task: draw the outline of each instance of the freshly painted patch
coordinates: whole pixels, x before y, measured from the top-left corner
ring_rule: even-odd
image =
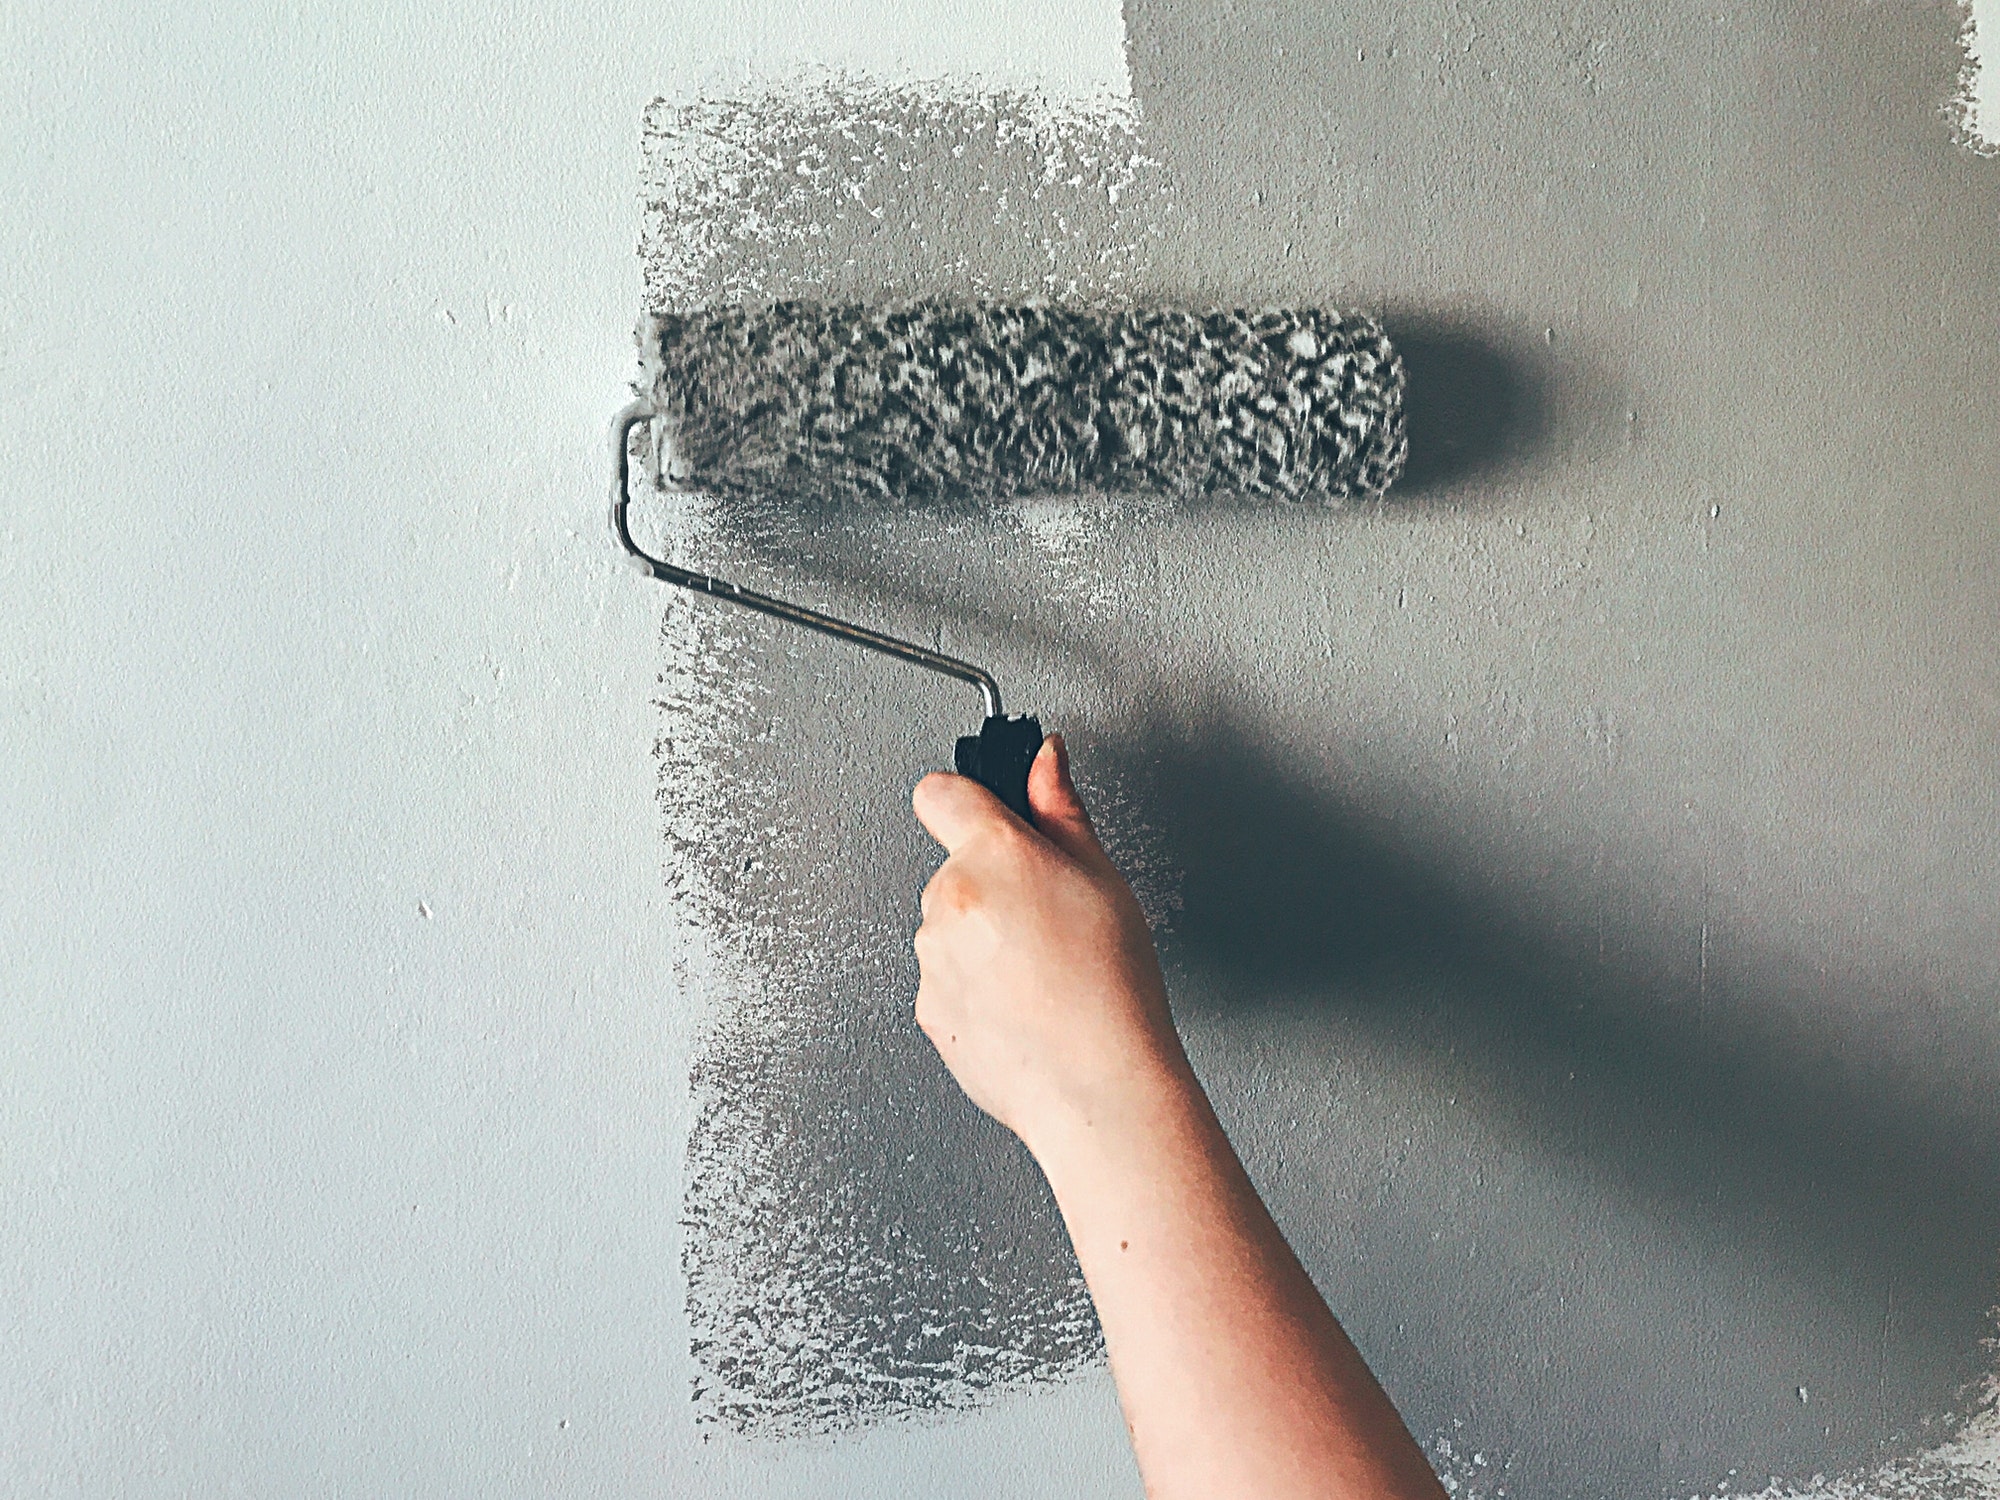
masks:
[[[1426,133],[1401,103],[1427,80],[1424,57],[1367,109],[1364,76],[1299,87],[1286,106],[1339,100],[1323,117],[1363,123],[1337,142],[1377,200],[1317,230],[1319,262],[1389,290],[1420,313],[1494,301],[1541,347],[1568,316],[1613,353],[1621,378],[1650,381],[1678,422],[1627,440],[1627,462],[1663,451],[1699,480],[1688,505],[1708,521],[1681,561],[1679,512],[1602,510],[1552,458],[1514,527],[1487,509],[1417,509],[1359,537],[1214,533],[1228,544],[1155,549],[1152,571],[1101,567],[1105,545],[1083,510],[1020,506],[1002,523],[1046,550],[1056,585],[1122,618],[1132,696],[1172,697],[1209,679],[1232,693],[1244,751],[1201,745],[1185,786],[1276,843],[1303,825],[1315,859],[1379,826],[1343,814],[1331,795],[1370,755],[1408,760],[1355,794],[1380,821],[1385,868],[1483,869],[1496,890],[1523,881],[1520,851],[1560,844],[1564,796],[1558,781],[1536,782],[1532,761],[1556,756],[1546,715],[1587,702],[1593,741],[1612,722],[1619,750],[1576,774],[1636,810],[1606,816],[1608,860],[1734,854],[1662,831],[1675,771],[1644,765],[1677,744],[1645,706],[1660,700],[1657,673],[1691,702],[1734,701],[1713,679],[1673,681],[1669,642],[1714,641],[1711,614],[1806,566],[1787,554],[1765,576],[1727,561],[1764,557],[1793,521],[1791,481],[1765,484],[1768,441],[1751,462],[1724,441],[1736,428],[1701,419],[1718,392],[1772,427],[1784,452],[1784,412],[1756,385],[1687,363],[1677,310],[1670,338],[1646,322],[1641,275],[1624,267],[1648,256],[1664,266],[1710,266],[1740,315],[1776,318],[1759,337],[1811,327],[1817,341],[1785,367],[1837,372],[1900,344],[1857,321],[1799,317],[1766,283],[1738,278],[1776,263],[1797,274],[1816,305],[1871,306],[1879,268],[1852,253],[1846,209],[1726,107],[1762,75],[1729,73],[1727,45],[1689,21],[1669,52],[1679,70],[1660,74],[1650,32],[1567,39],[1544,50],[1525,7],[1520,26],[1462,63],[1439,57],[1467,98],[1497,100],[1490,116],[1509,153],[1446,203],[1408,185],[1445,180],[1465,163],[1458,136]],[[1610,922],[1616,976],[1604,995],[1553,959],[1519,996],[1481,971],[1450,1011],[1452,1057],[1470,1025],[1519,1012],[1519,1033],[1500,1025],[1498,1073],[1519,1072],[1493,1116],[1527,1115],[1547,1200],[1529,1197],[1522,1173],[1485,1187],[1507,1158],[1471,1134],[1463,1155],[1422,1134],[1464,1102],[1422,1072],[1359,1063],[1308,1029],[1351,1000],[1325,999],[1325,1015],[1287,997],[1285,1025],[1254,1030],[1255,979],[1337,991],[1347,959],[1319,931],[1302,932],[1292,958],[1248,951],[1268,922],[1215,937],[1218,869],[1240,876],[1270,865],[1268,849],[1233,864],[1209,851],[1207,939],[1235,1009],[1190,1029],[1208,1043],[1247,1148],[1284,1193],[1289,1172],[1301,1244],[1403,1389],[1441,1468],[1465,1495],[1567,1494],[1603,1470],[1605,1493],[1991,1494],[1990,1418],[1944,1415],[1960,1367],[1935,1354],[1945,1316],[1971,1323],[1954,1281],[1923,1270],[1927,1220],[1902,1236],[1889,1221],[1904,1203],[1866,1174],[1875,1158],[1772,1127],[1784,1107],[1730,1098],[1712,1076],[1736,1065],[1733,1020],[1760,1008],[1783,1016],[1788,984],[1837,1052],[1861,987],[1783,936],[1788,921],[1806,932],[1849,920],[1837,893],[1848,830],[1837,809],[1808,841],[1777,830],[1745,842],[1780,850],[1762,869],[1833,870],[1818,895],[1761,909],[1771,952],[1754,968],[1706,908],[1682,910],[1664,875]],[[929,854],[896,843],[905,821],[903,768],[921,761],[884,728],[923,696],[897,679],[699,601],[671,601],[660,773],[678,904],[713,976],[710,1027],[696,1076],[701,1118],[690,1149],[687,1268],[701,1371],[699,1410],[748,1432],[818,1431],[976,1402],[1001,1385],[1056,1377],[1092,1355],[1094,1332],[1050,1209],[1014,1147],[961,1105],[908,1025],[907,912],[890,892],[915,890]],[[1117,295],[1146,283],[1153,188],[1147,165],[1126,186],[1035,197],[1053,153],[1080,116],[1099,120],[1086,143],[1131,144],[1138,133],[1101,104],[1056,104],[1054,124],[1030,129],[1049,102],[1035,94],[884,84],[843,74],[655,106],[649,131],[648,286],[655,302],[807,292],[1046,291],[1067,267],[1078,296]],[[808,524],[780,509],[697,510],[676,524],[686,553],[824,601],[847,598],[891,611],[886,624],[965,629],[957,604],[990,575],[993,534]],[[1664,98],[1660,116],[1697,163],[1744,161],[1764,173],[1697,175],[1748,239],[1741,264],[1719,254],[1687,180],[1659,170],[1654,136],[1621,134],[1635,103]],[[1266,226],[1264,189],[1243,182],[1244,158],[1284,130],[1271,120],[1216,147],[1215,177],[1188,207],[1226,221],[1219,258]],[[1390,827],[1403,777],[1416,791],[1402,807],[1470,788],[1456,815],[1475,835],[1486,815],[1466,811],[1516,794],[1539,799],[1531,826],[1497,820],[1482,840],[1454,831],[1436,859]],[[1592,624],[1629,648],[1632,672],[1606,658],[1585,700],[1537,685],[1543,642]],[[1870,72],[1896,35],[1888,17],[1856,11],[1812,101],[1870,98]],[[1919,163],[1938,157],[1937,65],[1941,10],[1895,95]],[[1282,581],[1255,597],[1273,619],[1323,621],[1324,661],[1248,612],[1229,613],[1214,568],[1241,587],[1248,557]],[[1722,774],[1690,807],[1724,828],[1764,828],[1764,783]],[[1857,1266],[1886,1262],[1888,1283],[1918,1282],[1919,1304],[1876,1344]],[[1584,187],[1562,221],[1573,247],[1519,221],[1525,185],[1544,173]],[[1668,622],[1635,634],[1595,609],[1574,581],[1636,568],[1626,582],[1649,619]],[[1393,1040],[1384,1057],[1419,1048],[1426,1000],[1391,999],[1365,1012]],[[1500,106],[1520,93],[1570,107],[1581,56],[1590,85],[1565,130],[1525,124]],[[1071,593],[1058,601],[997,596],[991,610],[1018,621],[1008,649],[1023,654],[1038,620],[1061,621]],[[1309,863],[1299,900],[1303,927],[1336,912],[1347,888]],[[1616,968],[1619,943],[1687,922],[1669,957]],[[1749,1071],[1784,1099],[1808,1088],[1781,1046]],[[1831,443],[1827,414],[1854,405],[1836,389],[1814,395],[1803,460]],[[1432,766],[1411,703],[1452,711],[1443,735],[1452,763]],[[1617,1008],[1650,1005],[1656,979],[1664,1018],[1637,1047]],[[1423,1260],[1440,1235],[1477,1241],[1480,1268]],[[1246,95],[1286,83],[1261,52],[1229,79]],[[1356,1180],[1343,1153],[1398,1142],[1377,1180]],[[1623,1191],[1567,1195],[1567,1153]],[[1565,955],[1561,920],[1522,912],[1521,931]],[[1542,1363],[1496,1343],[1516,1307]],[[1745,1415],[1766,1359],[1780,1362],[1772,1408]],[[1137,802],[1162,822],[1201,812],[1195,796]],[[1494,641],[1534,639],[1536,666],[1516,672]],[[1386,950],[1417,949],[1447,926],[1426,916]],[[1820,741],[1799,731],[1762,730],[1809,762]],[[1793,1467],[1751,1468],[1765,1429]],[[1691,83],[1714,84],[1713,111],[1681,114]],[[1387,1099],[1378,1118],[1343,1115],[1346,1097]],[[1627,1131],[1626,1119],[1658,1121],[1670,1150]],[[1480,243],[1492,258],[1462,267],[1445,250]],[[1288,765],[1258,781],[1282,744],[1314,777]],[[1804,781],[1781,785],[1789,808],[1813,805]],[[1377,165],[1359,149],[1378,136],[1397,144]],[[1857,164],[1859,188],[1904,201]],[[1591,571],[1548,566],[1574,545]],[[1394,49],[1368,50],[1365,67],[1401,65]],[[1456,1167],[1471,1162],[1485,1199],[1467,1193]],[[1885,1467],[1890,1444],[1933,1446]],[[1323,170],[1295,139],[1289,167]],[[1180,640],[1212,643],[1192,669]],[[1187,145],[1173,157],[1178,170],[1210,148]],[[1727,677],[1737,659],[1724,652],[1704,664]],[[1206,60],[1213,27],[1189,22]],[[1536,245],[1530,264],[1508,258],[1510,246]],[[1656,1440],[1662,1489],[1647,1490]],[[1655,476],[1618,478],[1650,496]],[[1686,743],[1717,755],[1707,729]],[[1428,1301],[1454,1316],[1419,1322]],[[1379,616],[1346,600],[1389,601]]]
[[[1861,1471],[1837,1475],[1815,1474],[1802,1484],[1774,1478],[1760,1487],[1732,1471],[1732,1479],[1711,1491],[1689,1494],[1685,1500],[1990,1500],[2000,1493],[2000,1375],[1989,1377],[1971,1399],[1969,1415],[1942,1423],[1949,1435],[1935,1447]],[[1509,1500],[1511,1457],[1472,1447],[1445,1435],[1428,1443],[1430,1460],[1452,1500]],[[1808,1403],[1811,1392],[1800,1386],[1799,1401]]]

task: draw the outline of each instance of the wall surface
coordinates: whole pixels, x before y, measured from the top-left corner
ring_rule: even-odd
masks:
[[[657,506],[663,545],[974,656],[1060,728],[1159,929],[1195,1060],[1282,1223],[1451,1483],[1468,1496],[2000,1493],[1986,1337],[2000,1269],[2000,162],[1967,150],[1955,5],[1270,4],[594,4],[560,20],[502,5],[360,21],[346,8],[7,14],[0,268],[0,957],[0,1487],[14,1493],[1113,1494],[1137,1491],[1086,1303],[1031,1162],[961,1101],[908,1022],[915,890],[935,859],[905,800],[974,710],[951,689],[659,590],[615,565],[603,527],[606,422],[630,379],[635,313],[708,297],[945,293],[1361,305],[1381,311],[1410,361],[1413,470],[1387,503],[1332,513],[1038,503],[982,519]]]

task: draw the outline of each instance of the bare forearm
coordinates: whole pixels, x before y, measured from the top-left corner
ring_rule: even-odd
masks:
[[[1442,1500],[1442,1491],[1414,1443],[1266,1213],[1190,1069],[1175,1032],[1145,917],[1091,830],[1058,740],[1044,744],[1028,780],[1033,826],[1011,815],[988,790],[960,777],[930,776],[916,790],[916,812],[950,854],[923,894],[916,1018],[971,1098],[1020,1135],[1044,1167],[1064,1214],[1098,1308],[1142,1473],[1155,1500],[1226,1497]]]
[[[1036,1143],[1095,1299],[1142,1474],[1155,1500],[1185,1496],[1364,1497],[1375,1500],[1436,1500],[1443,1492],[1399,1418],[1276,1229],[1186,1064],[1172,1059],[1137,1071],[1131,1087],[1053,1140]]]

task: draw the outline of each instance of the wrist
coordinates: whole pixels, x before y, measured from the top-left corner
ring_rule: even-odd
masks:
[[[1059,1108],[1050,1110],[1021,1136],[1042,1169],[1060,1203],[1072,1192],[1086,1192],[1107,1173],[1119,1173],[1143,1164],[1142,1159],[1183,1136],[1209,1114],[1206,1099],[1176,1038],[1169,1037],[1165,1043],[1133,1047],[1116,1069],[1072,1093]]]

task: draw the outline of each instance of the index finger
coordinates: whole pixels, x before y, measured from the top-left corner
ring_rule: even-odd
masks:
[[[940,772],[928,775],[916,786],[912,800],[914,812],[925,829],[950,853],[955,851],[974,835],[1014,816],[989,789],[967,777]]]

